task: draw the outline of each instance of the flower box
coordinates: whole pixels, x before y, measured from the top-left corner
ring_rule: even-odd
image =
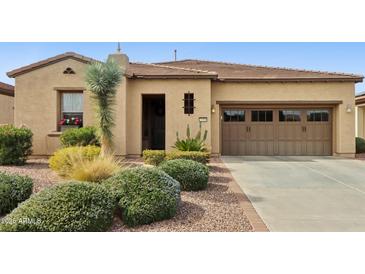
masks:
[[[60,126],[61,132],[63,132],[68,129],[78,128],[81,126],[77,125],[62,125]]]

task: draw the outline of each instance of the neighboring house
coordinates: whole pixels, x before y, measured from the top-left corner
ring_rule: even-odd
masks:
[[[14,122],[14,86],[1,82],[0,83],[0,125],[3,124],[13,124]]]
[[[341,155],[353,158],[355,151],[355,83],[363,81],[363,76],[348,74],[300,70],[195,60],[186,60],[154,64],[132,63],[125,54],[117,53],[110,56],[119,63],[124,73],[122,83],[117,89],[116,118],[116,125],[114,129],[114,142],[117,155],[140,155],[143,149],[171,149],[176,139],[176,131],[183,137],[189,124],[194,135],[200,126],[208,131],[207,145],[213,154],[234,155]],[[83,120],[84,126],[93,124],[94,114],[84,78],[87,65],[95,60],[75,53],[69,52],[8,72],[8,76],[15,78],[15,124],[29,126],[34,134],[33,150],[36,155],[51,155],[59,144],[60,127],[58,123],[61,118],[78,117]]]
[[[358,137],[365,138],[365,92],[364,92],[357,94],[355,98],[356,108],[356,137]]]

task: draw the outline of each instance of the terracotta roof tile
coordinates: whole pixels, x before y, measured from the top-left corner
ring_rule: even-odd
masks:
[[[91,58],[72,52],[65,52],[67,53],[60,54],[55,56],[35,63],[7,72],[8,77],[15,77],[17,76],[28,72],[57,62],[68,59],[73,59],[86,63],[87,63],[95,61],[98,61]]]
[[[231,80],[252,81],[274,81],[272,80],[281,81],[316,81],[320,80],[335,81],[351,81],[360,82],[364,79],[362,75],[358,75],[345,73],[329,72],[317,71],[298,69],[275,67],[241,64],[222,62],[186,59],[186,60],[159,63],[157,64],[168,65],[176,67],[199,69],[218,73],[218,80],[227,81]]]
[[[223,81],[343,81],[362,82],[364,76],[351,74],[293,69],[289,68],[270,67],[242,64],[197,60],[187,60],[165,62],[153,64],[137,63],[130,63],[126,73],[129,78],[157,78],[161,79],[168,78],[208,78]],[[100,61],[72,52],[68,52],[11,71],[6,74],[10,77],[15,77],[22,74],[41,67],[70,58],[86,63]]]
[[[128,77],[147,78],[172,78],[176,77],[183,78],[197,78],[195,77],[204,78],[216,78],[218,74],[211,72],[207,71],[198,69],[177,67],[165,65],[152,64],[138,63],[130,63],[127,72]]]
[[[11,96],[14,96],[14,86],[1,82],[0,83],[0,94]]]

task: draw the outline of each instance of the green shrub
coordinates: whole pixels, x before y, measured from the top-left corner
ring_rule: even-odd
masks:
[[[181,187],[181,190],[190,191],[195,191],[204,189],[207,187],[209,176],[209,168],[205,165],[198,162],[192,160],[180,159],[166,161],[158,167],[180,183]]]
[[[190,128],[187,124],[186,139],[185,139],[180,140],[178,132],[176,132],[176,137],[177,139],[173,148],[176,148],[177,150],[184,151],[207,151],[205,144],[205,143],[207,136],[207,130],[205,130],[203,138],[202,139],[201,133],[201,129],[200,129],[195,137],[191,137],[190,132]]]
[[[27,158],[32,152],[32,137],[33,135],[30,129],[26,128],[17,128],[12,125],[7,125],[3,126],[0,126],[0,165],[22,165],[26,163]]]
[[[103,187],[97,184],[78,182],[63,183],[47,188],[32,196],[27,200],[21,204],[1,221],[0,226],[0,231],[35,231],[54,232],[58,231],[62,232],[81,231],[104,231],[111,225],[114,211],[116,205],[110,193]]]
[[[26,176],[14,175],[0,172],[0,215],[8,213],[15,208],[16,208],[19,203],[29,198],[32,192],[33,183],[32,179]]]
[[[158,165],[162,162],[164,161],[165,155],[165,151],[163,150],[144,150],[143,153],[143,157],[144,163],[157,166]]]
[[[207,164],[209,162],[210,154],[209,152],[205,152],[189,151],[171,151],[166,153],[166,157],[165,158],[166,160],[183,159],[193,160],[199,162],[203,164]]]
[[[87,146],[83,147],[69,147],[61,149],[56,151],[49,161],[49,165],[51,169],[55,171],[59,176],[67,178],[72,171],[73,167],[74,159],[81,156],[83,158],[90,160],[95,158],[100,155],[100,147],[92,146]]]
[[[356,153],[365,153],[365,139],[358,137],[356,137]]]
[[[164,172],[156,168],[140,167],[128,169],[110,178],[104,182],[104,186],[112,193],[116,200],[119,200],[119,206],[121,210],[123,222],[129,226],[133,226],[140,225],[171,218],[175,215],[180,201],[180,184],[175,180]]]
[[[63,147],[78,146],[86,146],[91,145],[100,146],[100,144],[99,140],[97,136],[96,129],[95,127],[84,127],[80,128],[75,128],[69,129],[63,132],[60,137],[60,140]]]

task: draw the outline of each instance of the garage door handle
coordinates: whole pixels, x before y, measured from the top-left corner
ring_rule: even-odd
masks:
[[[306,132],[306,127],[304,125],[302,128],[303,133],[304,132]]]
[[[248,125],[246,128],[246,132],[250,132],[251,130],[251,129]]]

